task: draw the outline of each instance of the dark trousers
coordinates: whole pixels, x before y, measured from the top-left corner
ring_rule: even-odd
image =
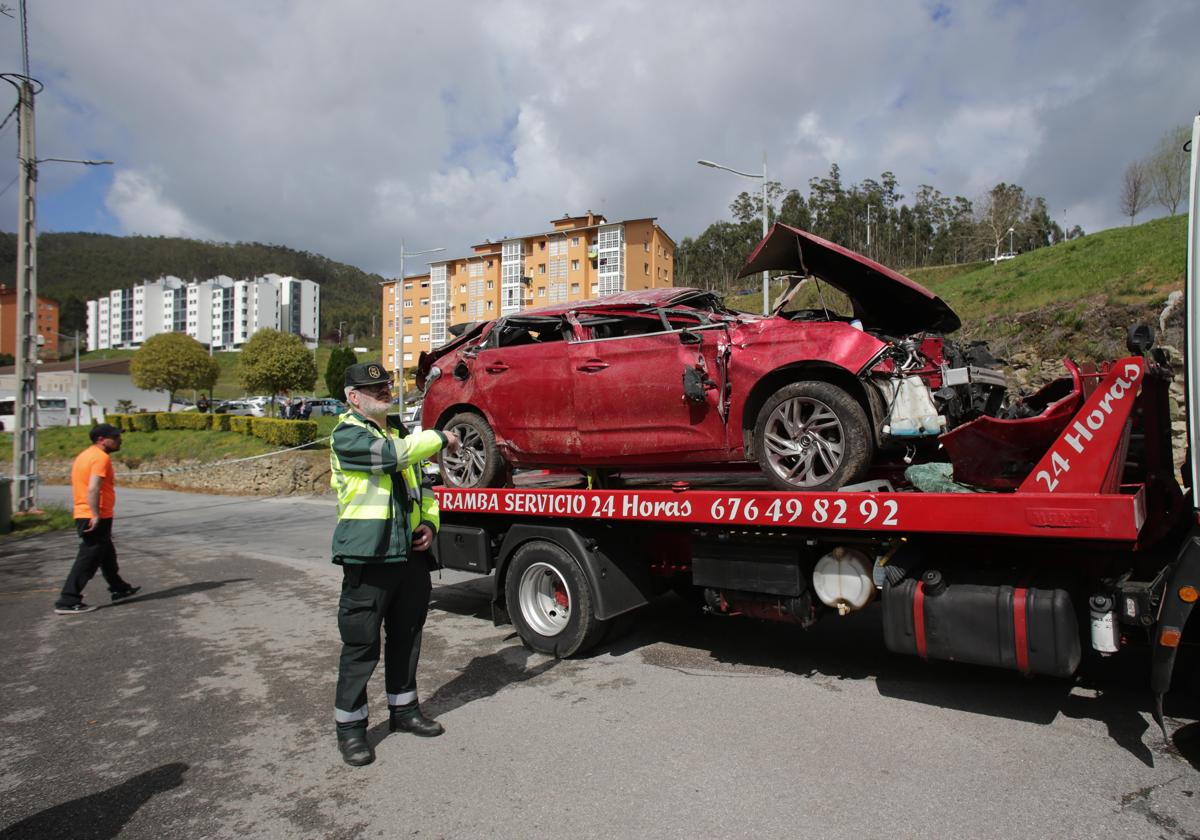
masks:
[[[419,557],[403,562],[345,565],[338,614],[338,625],[343,644],[340,660],[335,702],[335,718],[344,724],[366,719],[367,685],[381,655],[381,624],[386,630],[386,640],[383,644],[386,688],[390,702],[399,695],[401,704],[415,701],[417,667],[420,654],[422,630],[426,618],[431,590],[431,578],[426,564]]]
[[[131,587],[120,577],[116,551],[111,536],[113,522],[111,518],[99,520],[96,528],[89,532],[85,532],[90,520],[77,517],[75,524],[81,540],[76,558],[62,589],[55,607],[68,607],[81,603],[85,587],[99,568],[111,592],[123,591]]]

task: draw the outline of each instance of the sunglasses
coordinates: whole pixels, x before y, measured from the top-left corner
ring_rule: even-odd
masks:
[[[356,389],[369,395],[378,395],[383,396],[390,395],[392,390],[390,384],[384,383],[376,385],[364,386]]]

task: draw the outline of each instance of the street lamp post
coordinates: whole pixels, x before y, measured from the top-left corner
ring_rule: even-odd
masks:
[[[762,234],[765,240],[768,231],[767,178],[767,158],[765,150],[763,156],[763,170],[761,175],[743,172],[708,160],[697,160],[698,165],[724,170],[743,177],[752,178],[761,178],[762,184]],[[769,271],[763,270],[762,277],[763,315],[770,314],[769,291]]]
[[[1008,230],[1010,241],[1009,255],[1013,253],[1013,241],[1014,227],[1010,227]]]
[[[409,252],[405,250],[404,242],[401,238],[399,275],[394,286],[393,304],[394,308],[394,326],[393,371],[396,378],[396,388],[399,400],[398,405],[400,413],[403,414],[405,404],[402,345],[403,337],[403,320],[401,287],[404,281],[404,265],[406,257],[416,256],[445,251],[444,247]]]

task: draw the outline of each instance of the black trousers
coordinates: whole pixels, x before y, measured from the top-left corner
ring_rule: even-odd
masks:
[[[416,701],[416,674],[421,645],[422,629],[426,618],[431,590],[431,578],[426,564],[419,556],[403,562],[345,565],[338,614],[338,625],[343,644],[340,660],[335,702],[335,719],[340,723],[352,723],[367,718],[367,684],[381,655],[381,624],[386,630],[386,640],[383,644],[386,690],[390,704],[404,704]]]
[[[112,539],[112,518],[100,519],[95,530],[84,532],[91,520],[77,517],[75,524],[81,540],[76,558],[63,586],[55,607],[70,607],[82,602],[84,588],[99,568],[111,592],[125,591],[131,586],[120,577],[116,551]]]

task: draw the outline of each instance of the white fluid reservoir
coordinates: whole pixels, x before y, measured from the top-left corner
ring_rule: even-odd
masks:
[[[874,562],[862,551],[858,549],[839,546],[819,559],[813,571],[813,588],[820,600],[828,606],[835,608],[843,615],[866,606],[873,597],[875,590],[872,573]]]

